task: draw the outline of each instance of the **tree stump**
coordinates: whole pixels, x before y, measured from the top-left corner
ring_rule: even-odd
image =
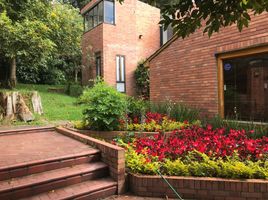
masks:
[[[32,104],[28,107],[22,94],[18,92],[0,92],[0,120],[15,120],[17,119],[26,122],[33,121],[34,117],[33,113],[32,112],[39,114],[39,115],[43,114],[43,110],[41,102],[41,98],[39,94],[37,92],[33,92],[30,94],[31,98],[30,102],[27,103]],[[32,105],[33,111],[31,112],[29,108],[30,107],[31,108]]]

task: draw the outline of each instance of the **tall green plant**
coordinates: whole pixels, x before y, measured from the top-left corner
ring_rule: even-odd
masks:
[[[166,101],[164,102],[154,103],[152,102],[150,106],[151,113],[152,112],[156,112],[161,114],[165,114],[172,118],[178,120],[176,121],[181,121],[181,122],[186,120],[190,122],[196,121],[196,120],[200,119],[200,112],[198,109],[194,108],[193,108],[182,103],[174,102],[170,101]]]
[[[80,98],[80,102],[86,104],[86,108],[83,113],[84,119],[89,125],[91,129],[103,131],[104,130],[117,130],[120,124],[119,120],[125,117],[127,106],[127,101],[125,95],[117,91],[112,87],[103,82],[97,82],[94,87],[86,89]]]
[[[150,98],[149,97],[150,82],[149,75],[149,68],[144,61],[140,61],[142,62],[139,62],[136,70],[135,71],[135,76],[136,84],[137,94],[142,97],[146,99]]]

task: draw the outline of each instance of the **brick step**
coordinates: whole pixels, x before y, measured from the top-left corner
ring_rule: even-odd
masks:
[[[87,180],[105,177],[109,174],[108,166],[101,162],[94,162],[92,163],[82,164],[64,168],[49,171],[35,174],[18,178],[2,181],[0,183],[0,200],[14,200],[30,196],[62,187],[82,182]]]
[[[100,160],[100,151],[96,149],[91,149],[89,150],[81,153],[58,157],[50,158],[48,159],[31,162],[18,164],[10,166],[0,167],[0,181],[24,176],[28,175],[47,171],[61,168],[68,167],[79,164],[92,162]]]
[[[21,200],[39,200],[43,199],[52,200],[94,200],[110,196],[116,194],[117,187],[117,183],[113,180],[110,178],[101,178],[103,179],[93,180],[87,181],[62,188],[43,193],[23,199]]]
[[[51,126],[47,126],[43,127],[29,127],[15,128],[3,130],[0,130],[0,136],[3,135],[17,134],[32,133],[40,132],[51,131],[55,131],[55,127]]]

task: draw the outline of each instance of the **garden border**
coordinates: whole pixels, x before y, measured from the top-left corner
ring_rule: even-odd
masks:
[[[268,199],[268,181],[261,179],[228,179],[218,178],[198,177],[194,177],[164,176],[169,182],[183,198],[191,198],[203,200],[261,200]],[[139,196],[156,197],[163,197],[167,196],[172,198],[176,198],[175,194],[168,186],[160,176],[139,175],[133,174],[129,174],[129,185],[130,189],[134,194]]]
[[[119,194],[123,194],[126,190],[126,184],[125,163],[125,150],[122,148],[111,144],[82,134],[62,127],[56,127],[55,129],[57,132],[72,138],[89,145],[98,149],[101,151],[101,160],[109,166],[110,176],[117,182],[118,186],[117,193]]]

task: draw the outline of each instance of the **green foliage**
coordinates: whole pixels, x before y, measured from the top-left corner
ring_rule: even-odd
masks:
[[[200,113],[198,109],[192,108],[182,103],[178,103],[170,101],[165,101],[167,102],[154,103],[152,102],[150,106],[150,111],[152,112],[156,112],[162,114],[164,114],[177,121],[181,121],[181,122],[185,121],[194,122],[200,118]]]
[[[74,97],[78,97],[82,95],[83,93],[84,88],[79,84],[71,82],[69,82],[66,86],[65,90],[66,94],[67,94]]]
[[[247,161],[243,162],[235,155],[225,160],[218,158],[210,157],[197,151],[189,152],[188,156],[183,160],[179,159],[175,160],[171,160],[167,159],[161,162],[157,158],[151,157],[145,154],[140,154],[136,152],[133,148],[122,141],[120,141],[117,143],[127,149],[126,154],[126,164],[129,169],[134,173],[147,174],[151,174],[155,175],[157,170],[160,170],[162,174],[172,176],[186,176],[209,177],[231,178],[244,179],[268,179],[268,161],[257,161],[259,162]]]
[[[138,117],[139,119],[140,121],[143,115],[144,116],[147,110],[148,112],[149,108],[149,102],[143,100],[143,99],[131,97],[132,96],[128,96],[127,99],[128,106],[127,104],[128,112],[128,114],[130,118]]]
[[[162,169],[164,174],[168,175],[179,176],[188,176],[190,175],[188,167],[188,165],[183,163],[182,161],[178,159],[179,160],[172,161],[168,159],[163,163]]]
[[[149,72],[149,68],[144,61],[142,61],[138,63],[137,69],[136,69],[134,74],[135,76],[136,84],[137,94],[146,99],[150,98],[149,97],[150,83]]]
[[[127,103],[126,96],[123,94],[118,92],[112,87],[103,82],[97,82],[93,88],[89,88],[84,91],[80,98],[80,103],[83,103],[87,106],[83,113],[84,114],[84,118],[89,124],[91,129],[98,130],[117,130],[119,126],[119,119],[126,114],[127,107]]]
[[[249,14],[251,12],[257,15],[268,11],[268,0],[251,1],[247,0],[233,1],[206,1],[197,0],[193,1],[187,0],[143,0],[143,1],[152,5],[157,5],[161,10],[162,16],[163,18],[160,23],[166,28],[171,24],[175,33],[179,36],[184,38],[202,27],[204,33],[208,33],[209,37],[213,32],[218,32],[220,28],[236,24],[239,31],[241,31],[244,27],[248,27],[251,17]],[[119,0],[119,2],[123,2],[125,0]],[[204,27],[202,26],[205,21]]]
[[[22,1],[19,2],[8,0],[0,3],[1,8],[0,11],[0,38],[1,42],[0,51],[0,55],[8,60],[12,59],[19,62],[18,70],[21,77],[19,78],[25,82],[32,82],[34,83],[47,82],[42,80],[42,76],[40,75],[40,71],[47,69],[47,72],[51,72],[47,80],[55,79],[50,83],[61,82],[63,77],[62,74],[66,75],[74,72],[80,64],[81,52],[81,47],[80,49],[82,30],[83,32],[82,18],[78,11],[69,4],[54,3],[52,7],[52,2],[44,0]],[[52,60],[59,60],[66,63],[60,68],[55,68],[54,61]],[[11,73],[9,78],[16,80],[16,76]],[[10,65],[10,70],[15,68],[16,62],[14,66]],[[44,63],[46,66],[43,70]]]
[[[156,171],[160,168],[160,164],[159,162],[155,160],[155,161],[150,160],[149,158],[144,155],[136,153],[136,152],[133,148],[126,145],[124,146],[127,147],[126,158],[126,166],[134,173],[139,173],[152,175],[156,174]]]

